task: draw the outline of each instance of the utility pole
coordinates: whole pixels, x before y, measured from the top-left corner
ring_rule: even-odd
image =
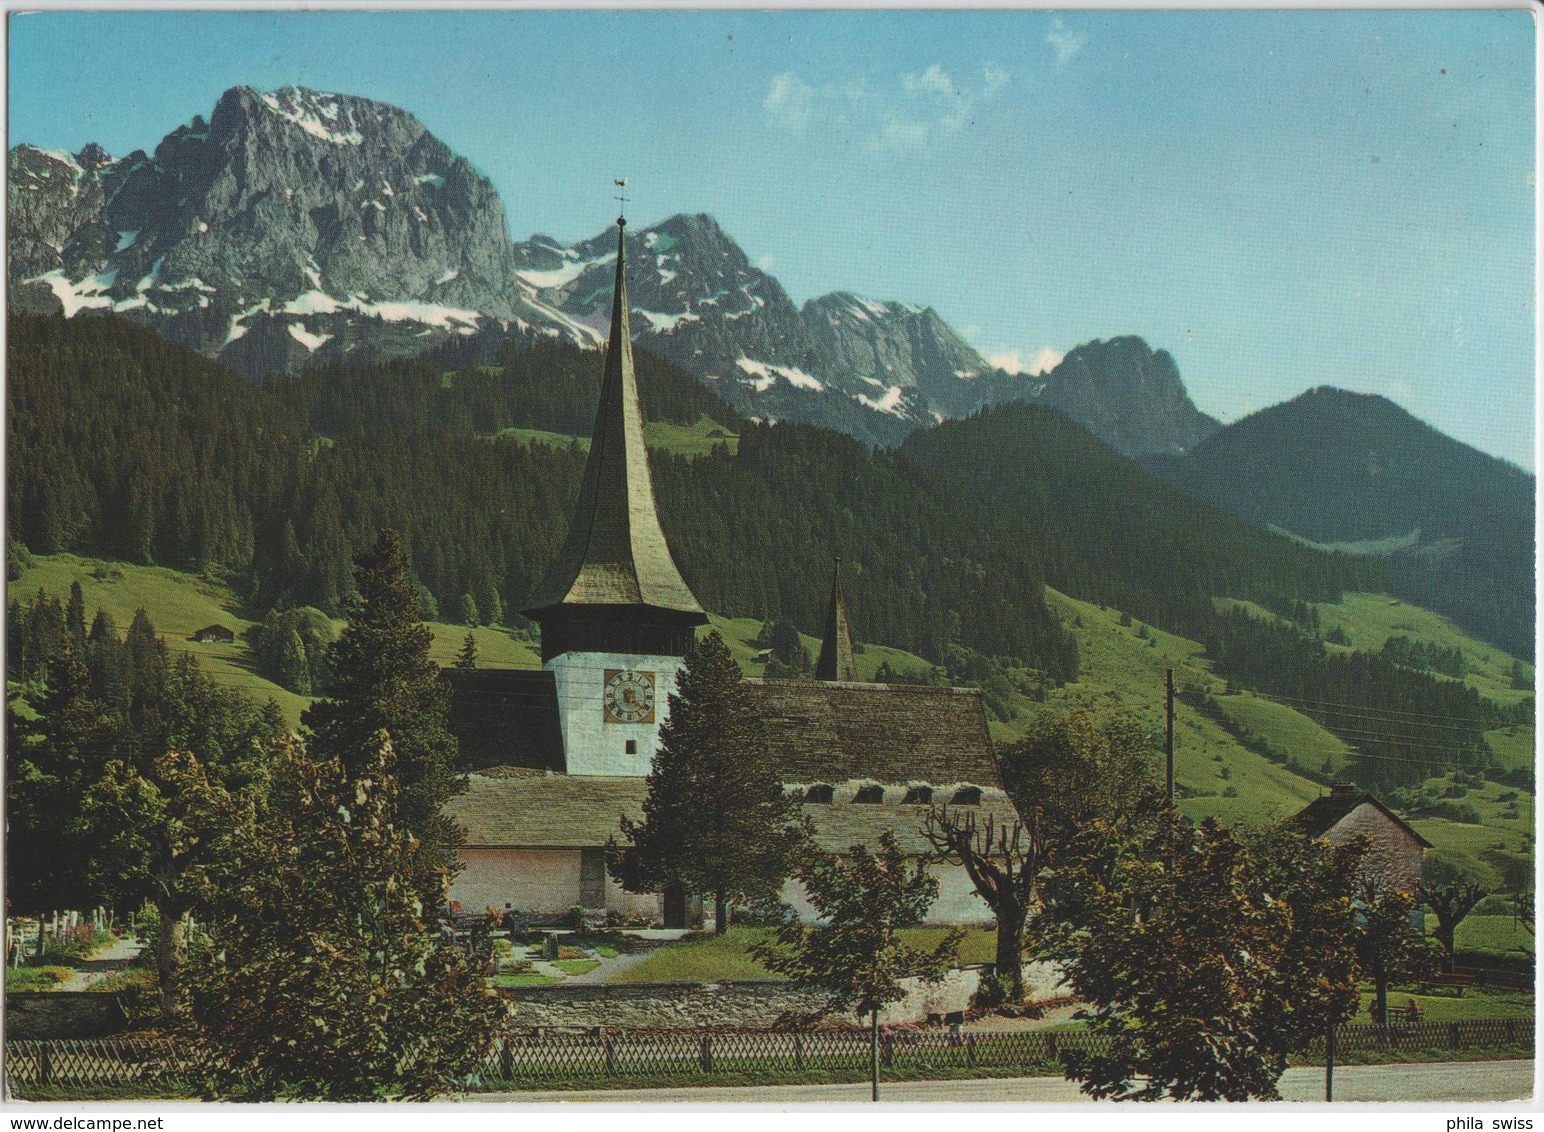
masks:
[[[1165,738],[1166,768],[1166,803],[1172,808],[1174,801],[1174,788],[1175,784],[1174,763],[1174,689],[1173,668],[1167,668],[1165,678],[1166,725]]]

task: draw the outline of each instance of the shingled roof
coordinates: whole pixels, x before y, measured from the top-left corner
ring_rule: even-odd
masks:
[[[465,828],[465,848],[580,848],[601,846],[619,831],[621,815],[641,820],[648,780],[634,777],[571,776],[520,768],[499,768],[469,775],[467,791],[448,802],[447,812]],[[853,802],[864,781],[834,783],[832,803],[802,805],[801,810],[812,821],[817,845],[831,851],[844,851],[856,844],[873,845],[883,829],[893,830],[904,851],[918,856],[931,849],[922,833],[922,807],[905,804],[906,786],[887,787],[879,804]],[[988,788],[972,811],[1000,822],[1013,822],[1014,810],[1001,790]],[[933,799],[940,804],[949,802],[960,784],[948,784],[934,789]],[[802,798],[806,787],[796,783],[786,788]]]
[[[576,508],[559,558],[527,602],[526,615],[539,619],[557,609],[588,606],[639,607],[681,616],[690,624],[704,623],[707,617],[675,565],[659,523],[649,465],[631,347],[629,309],[625,282],[624,221],[619,218],[617,262],[610,334],[595,426]]]
[[[1426,849],[1433,845],[1372,794],[1352,787],[1336,784],[1329,795],[1319,797],[1285,822],[1289,828],[1298,829],[1311,838],[1323,837],[1361,805],[1369,803]]]
[[[928,782],[937,785],[964,782],[998,788],[1000,781],[979,689],[843,682],[746,679],[742,685],[766,726],[768,755],[775,774],[784,782],[834,782],[863,779],[881,783]]]

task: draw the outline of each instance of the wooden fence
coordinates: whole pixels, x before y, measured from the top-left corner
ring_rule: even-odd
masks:
[[[869,1034],[860,1030],[630,1030],[580,1034],[509,1032],[496,1038],[471,1089],[546,1081],[630,1077],[643,1078],[753,1071],[862,1070],[869,1064]],[[5,1071],[11,1088],[142,1084],[150,1089],[193,1079],[207,1052],[184,1040],[133,1037],[70,1041],[15,1041],[5,1043]],[[881,1058],[884,1069],[1000,1069],[1007,1073],[1059,1066],[1065,1052],[1103,1053],[1109,1039],[1084,1031],[951,1032],[936,1030],[893,1030],[881,1034]],[[1370,1050],[1400,1052],[1533,1047],[1533,1018],[1515,1019],[1344,1026],[1337,1033],[1338,1055]],[[1322,1055],[1322,1041],[1307,1054]]]

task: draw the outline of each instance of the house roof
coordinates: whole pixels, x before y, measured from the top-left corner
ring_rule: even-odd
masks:
[[[603,606],[665,611],[695,624],[706,622],[705,614],[674,563],[659,522],[643,432],[643,423],[632,354],[625,275],[624,221],[619,219],[617,260],[610,334],[594,431],[576,507],[559,558],[527,601],[526,615],[538,618],[564,608]]]
[[[742,685],[766,725],[767,753],[775,774],[784,782],[834,782],[863,779],[884,783],[926,782],[940,784],[967,782],[986,787],[1001,786],[979,689],[823,681],[746,679]]]
[[[464,848],[579,848],[600,846],[619,832],[621,816],[641,820],[648,780],[634,777],[574,776],[507,766],[474,773],[468,777],[468,789],[448,802],[447,812],[465,828]],[[874,845],[883,829],[893,830],[903,850],[916,856],[931,849],[922,832],[922,807],[904,804],[908,788],[903,784],[887,785],[880,804],[854,803],[858,790],[870,782],[855,780],[833,784],[833,802],[800,806],[814,827],[816,844],[830,851],[845,851],[855,844]],[[987,787],[974,813],[1001,822],[1014,820],[1014,810],[1002,790]],[[935,784],[933,799],[940,804],[949,802],[960,783]],[[802,797],[807,784],[790,784],[786,789]]]
[[[1316,799],[1286,821],[1285,825],[1300,830],[1312,838],[1324,837],[1338,824],[1363,804],[1371,804],[1390,821],[1427,849],[1433,848],[1432,844],[1369,792],[1351,789],[1333,788],[1331,793]]]

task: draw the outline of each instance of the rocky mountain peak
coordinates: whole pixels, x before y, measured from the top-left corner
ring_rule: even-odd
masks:
[[[1173,357],[1164,349],[1153,350],[1141,337],[1125,336],[1103,341],[1095,340],[1075,348],[1046,376],[1040,400],[1088,428],[1128,458],[1158,454],[1177,454],[1187,450],[1219,429],[1219,423],[1197,409],[1189,397]]]

